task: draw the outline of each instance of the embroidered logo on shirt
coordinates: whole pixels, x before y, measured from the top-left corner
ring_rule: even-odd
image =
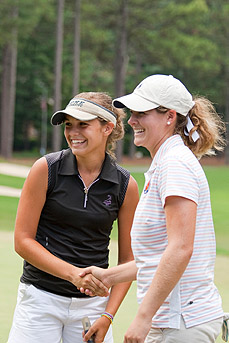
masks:
[[[144,189],[144,194],[145,194],[149,191],[150,181],[150,179]]]
[[[103,204],[107,206],[110,206],[111,204],[111,195],[108,195],[106,200],[103,201]]]

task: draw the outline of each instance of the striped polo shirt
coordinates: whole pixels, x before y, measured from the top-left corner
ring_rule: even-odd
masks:
[[[214,228],[213,224],[208,183],[202,167],[190,149],[184,145],[183,141],[179,135],[174,135],[166,140],[156,153],[149,170],[145,174],[145,185],[137,208],[131,233],[133,251],[138,269],[137,280],[138,287],[137,292],[138,301],[140,304],[150,285],[163,253],[168,245],[164,206],[166,197],[171,196],[180,196],[194,201],[197,205],[197,215],[193,254],[185,271],[178,283],[152,319],[152,327],[179,329],[182,315],[187,328],[224,316],[220,296],[214,282],[214,265],[216,252]]]

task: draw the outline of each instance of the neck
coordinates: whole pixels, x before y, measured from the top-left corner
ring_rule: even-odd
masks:
[[[152,158],[153,159],[161,145],[170,137],[173,135],[167,134],[163,136],[154,147],[152,147],[149,151]]]
[[[105,158],[105,154],[104,154],[100,156],[96,155],[90,158],[80,157],[82,156],[78,157],[76,155],[78,170],[80,175],[84,181],[85,185],[88,186],[97,178],[101,171],[103,163]]]

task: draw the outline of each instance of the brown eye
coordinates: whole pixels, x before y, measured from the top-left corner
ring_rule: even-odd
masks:
[[[88,123],[86,122],[80,122],[80,126],[83,127],[89,126],[88,125]]]

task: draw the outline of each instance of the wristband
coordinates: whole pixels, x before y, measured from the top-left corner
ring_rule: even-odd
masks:
[[[109,319],[112,325],[113,321],[113,317],[110,313],[106,312],[105,312],[100,316],[102,317],[103,316]]]

